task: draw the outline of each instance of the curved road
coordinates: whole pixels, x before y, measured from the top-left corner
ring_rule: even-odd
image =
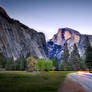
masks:
[[[72,80],[77,82],[78,83],[83,87],[85,88],[86,92],[92,92],[92,74],[85,73],[81,74],[83,73],[72,73],[67,75],[68,77],[68,78],[72,79]]]

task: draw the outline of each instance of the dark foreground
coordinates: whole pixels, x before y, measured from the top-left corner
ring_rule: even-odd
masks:
[[[0,71],[0,92],[56,92],[62,83],[63,83],[64,79],[68,73],[74,73],[71,71],[72,72],[66,71],[57,71],[41,72],[32,72],[34,73],[23,71]]]

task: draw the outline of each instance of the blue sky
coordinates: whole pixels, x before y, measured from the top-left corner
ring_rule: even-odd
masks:
[[[57,32],[58,28],[60,28],[69,27],[78,31],[83,34],[92,34],[92,0],[0,0],[0,6],[2,6],[8,13],[11,17],[19,20],[24,23],[24,24],[30,26],[28,27],[33,28],[37,30],[45,33],[46,37],[47,40],[52,38],[53,35]]]

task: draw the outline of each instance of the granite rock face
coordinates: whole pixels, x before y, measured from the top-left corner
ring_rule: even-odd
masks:
[[[3,8],[0,7],[0,53],[1,53],[6,57],[13,57],[15,59],[22,57],[27,57],[25,56],[29,53],[33,56],[41,58],[47,58],[47,53],[48,53],[47,51],[46,42],[44,34],[36,31],[35,30],[28,27],[18,21],[11,18],[10,18]]]
[[[63,58],[61,56],[63,51],[64,43],[67,42],[69,51],[71,55],[71,52],[73,49],[74,44],[78,44],[77,45],[79,52],[80,56],[84,58],[85,54],[85,44],[86,46],[85,40],[87,36],[88,36],[91,46],[92,46],[92,35],[86,35],[81,34],[77,31],[69,28],[60,28],[56,34],[54,35],[52,39],[51,39],[47,42],[48,52],[49,58],[56,57],[59,59]]]

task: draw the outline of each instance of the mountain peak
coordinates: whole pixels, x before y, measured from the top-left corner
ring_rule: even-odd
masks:
[[[0,7],[0,15],[3,17],[9,19],[7,18],[11,19],[10,18],[4,8]]]
[[[7,15],[7,14],[4,8],[0,7],[0,14]]]
[[[79,35],[81,34],[77,31],[71,28],[66,27],[64,28],[59,28],[58,31],[62,31],[63,34],[65,31],[69,31],[71,34],[74,33],[78,35]]]
[[[5,12],[4,8],[0,7],[0,12]]]
[[[65,28],[59,28],[57,33],[53,36],[52,40],[55,44],[62,45],[66,42],[65,41],[69,42],[70,40],[74,42],[72,43],[78,43],[80,39],[80,33],[77,31],[67,27]]]

